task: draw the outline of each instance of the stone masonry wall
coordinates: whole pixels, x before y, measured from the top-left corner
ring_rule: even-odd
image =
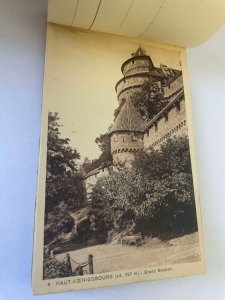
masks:
[[[136,75],[138,76],[125,78],[118,84],[116,91],[117,89],[117,93],[119,102],[120,103],[122,99],[129,99],[129,97],[137,91],[141,89],[140,88],[144,83],[146,81],[149,79],[149,76],[140,76]]]
[[[183,98],[178,106],[173,106],[166,116],[161,116],[144,134],[140,133],[121,132],[113,133],[111,136],[111,150],[113,158],[113,164],[122,163],[127,167],[131,167],[136,153],[143,150],[148,151],[148,148],[152,146],[157,149],[169,138],[187,135],[186,111],[185,106],[185,102]],[[103,176],[107,176],[109,174],[109,170],[107,168],[103,168],[96,171],[84,180],[87,193],[87,200],[91,201],[90,194],[92,190],[92,186],[96,184],[97,180]]]
[[[105,176],[109,175],[109,169],[107,168],[103,168],[95,172],[91,175],[85,178],[84,181],[85,186],[87,195],[87,199],[91,198],[90,197],[90,194],[92,190],[92,186],[96,184],[97,180],[102,177]]]
[[[115,165],[119,163],[121,163],[128,167],[131,166],[132,162],[133,161],[135,157],[135,153],[136,153],[143,150],[144,143],[143,140],[143,135],[142,133],[120,132],[116,132],[118,133],[113,133],[111,137],[111,151],[113,158],[113,162]]]
[[[183,88],[183,80],[182,73],[181,75],[170,83],[163,87],[164,95],[165,98],[169,97],[174,93],[180,89]]]
[[[148,56],[142,56],[140,57],[136,57],[127,61],[124,65],[123,70],[123,75],[126,76],[143,72],[148,72],[151,67],[153,67],[153,65]]]
[[[186,112],[184,99],[180,102],[179,106],[173,106],[171,110],[167,113],[167,115],[162,116],[145,132],[144,137],[144,149],[147,150],[151,145],[155,148],[157,148],[169,138],[176,137],[184,135],[187,135]]]

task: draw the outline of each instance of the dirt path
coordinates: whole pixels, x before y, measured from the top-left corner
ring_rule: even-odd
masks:
[[[144,241],[144,244],[138,247],[116,244],[117,245],[108,244],[98,245],[74,251],[69,252],[72,259],[78,262],[82,262],[86,261],[89,254],[92,254],[94,258],[94,273],[99,273],[123,270],[128,269],[150,267],[161,265],[173,264],[185,262],[195,262],[200,260],[200,253],[198,235],[199,234],[196,233],[188,235],[165,242],[163,242],[157,239],[148,239]],[[61,254],[57,255],[57,259],[63,259],[66,254]]]

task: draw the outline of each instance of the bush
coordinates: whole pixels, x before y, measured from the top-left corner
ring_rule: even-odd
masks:
[[[70,264],[66,262],[61,262],[55,259],[56,258],[52,258],[48,255],[46,254],[44,255],[43,270],[43,279],[49,279],[58,278],[73,276]]]
[[[46,221],[45,229],[44,234],[44,240],[45,244],[49,244],[51,242],[55,239],[57,239],[65,233],[67,233],[71,232],[74,226],[74,220],[66,211],[64,207],[63,209],[63,203],[59,206],[55,207],[55,208],[52,212],[48,214],[48,218]]]
[[[106,239],[108,231],[114,229],[120,232],[135,223],[134,231],[138,232],[141,231],[144,235],[171,236],[177,236],[181,234],[189,233],[197,229],[195,203],[188,142],[187,138],[181,138],[170,140],[158,151],[153,150],[148,154],[143,154],[137,158],[131,170],[124,169],[119,172],[114,172],[108,176],[99,179],[93,189],[92,194],[92,204],[91,217],[94,230],[100,237]]]

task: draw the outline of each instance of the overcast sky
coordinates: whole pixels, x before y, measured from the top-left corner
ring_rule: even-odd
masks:
[[[91,159],[97,158],[100,153],[99,149],[95,142],[95,138],[100,134],[106,132],[108,127],[113,121],[113,112],[118,105],[117,96],[115,92],[115,83],[122,77],[121,66],[124,61],[131,57],[131,53],[135,52],[139,45],[139,43],[115,37],[90,33],[78,33],[64,27],[56,25],[48,25],[44,94],[44,103],[50,111],[59,113],[63,127],[61,131],[63,137],[69,137],[71,146],[76,148],[81,155],[82,159],[86,156]],[[153,47],[142,43],[142,46],[151,57],[155,66],[159,66],[162,63],[168,66],[176,69],[180,69],[180,63],[179,52],[177,51]]]

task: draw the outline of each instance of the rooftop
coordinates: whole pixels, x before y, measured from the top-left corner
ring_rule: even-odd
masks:
[[[144,50],[141,46],[141,44],[138,49],[137,48],[136,52],[132,53],[132,57],[143,56],[147,55],[146,54],[146,50]]]
[[[122,107],[120,112],[115,121],[110,133],[122,131],[124,131],[143,132],[146,126],[146,122],[138,111],[134,106],[131,101],[132,100],[127,100]]]

